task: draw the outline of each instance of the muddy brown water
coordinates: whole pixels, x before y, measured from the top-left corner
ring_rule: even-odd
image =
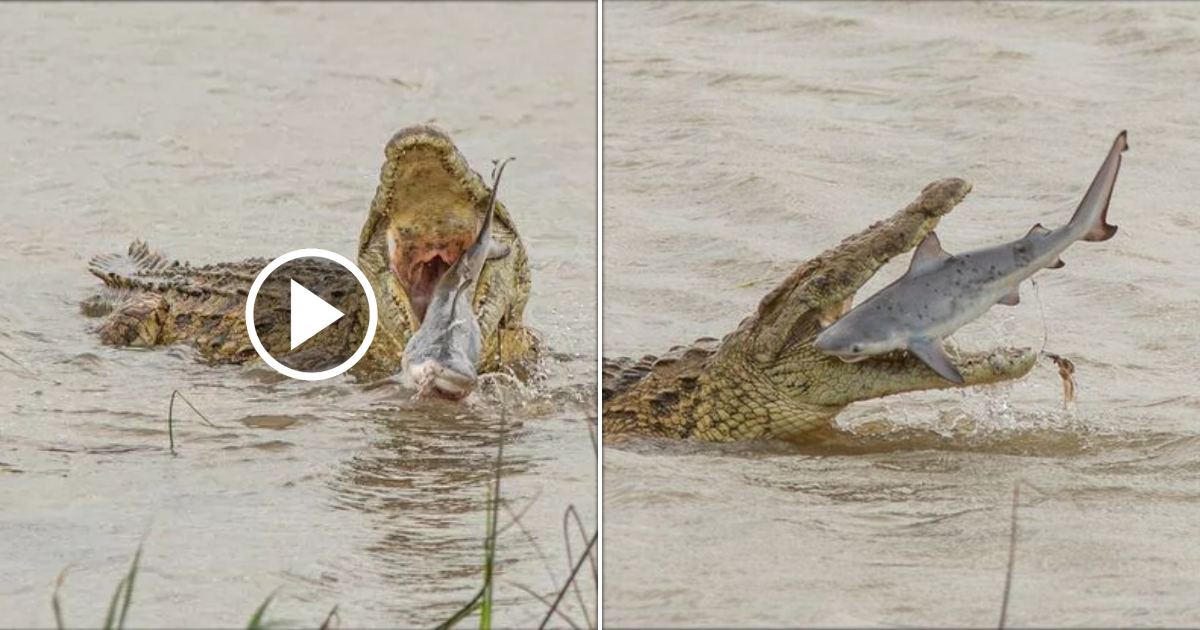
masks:
[[[55,576],[68,566],[62,597],[67,626],[97,625],[139,542],[146,548],[128,623],[145,627],[241,627],[267,595],[279,589],[268,617],[315,626],[336,603],[344,626],[430,626],[450,616],[480,586],[487,484],[496,450],[502,391],[511,403],[502,494],[523,519],[499,540],[498,622],[523,627],[540,621],[546,607],[520,588],[546,595],[567,576],[568,552],[561,533],[563,512],[574,504],[589,534],[595,530],[596,460],[587,425],[595,410],[595,5],[125,5],[115,7],[5,4],[0,10],[0,144],[3,148],[0,249],[0,627],[53,626],[50,595]],[[448,131],[477,170],[487,173],[488,160],[513,155],[503,195],[527,243],[536,289],[525,315],[553,350],[533,388],[491,387],[466,405],[414,403],[398,388],[364,390],[343,378],[311,384],[285,379],[265,367],[205,367],[184,347],[142,352],[100,347],[77,303],[99,285],[84,269],[92,254],[123,250],[134,237],[196,264],[278,254],[314,246],[354,257],[358,235],[377,182],[384,144],[401,126],[432,121]],[[172,390],[179,390],[219,427],[209,428],[176,402],[178,456],[168,455],[165,419]],[[590,569],[581,583],[587,610],[596,611]],[[571,595],[563,611],[581,624],[587,613]],[[584,545],[576,534],[570,552],[576,556]]]
[[[715,446],[635,440],[604,447],[605,623],[640,626],[993,626],[997,624],[1008,556],[1010,502],[1014,482],[1024,482],[1008,623],[1013,626],[1192,626],[1200,624],[1200,368],[1200,224],[1198,204],[1200,5],[1190,3],[1086,4],[1066,3],[608,3],[605,10],[604,354],[636,356],[732,329],[795,265],[908,203],[930,180],[957,175],[974,183],[974,190],[937,230],[948,251],[962,251],[1017,238],[1039,221],[1051,227],[1067,221],[1119,130],[1129,129],[1129,144],[1109,217],[1122,230],[1111,242],[1076,244],[1064,254],[1066,268],[1040,273],[1018,307],[997,307],[954,337],[966,349],[1012,344],[1047,348],[1077,365],[1078,401],[1064,411],[1058,371],[1047,361],[1020,383],[981,389],[908,395],[852,406],[838,421],[864,444],[829,453],[772,445]],[[908,256],[885,267],[860,295],[867,295],[903,273]]]

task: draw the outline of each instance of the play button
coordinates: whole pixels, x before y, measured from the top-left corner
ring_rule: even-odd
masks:
[[[291,313],[290,322],[290,342],[292,350],[326,328],[338,319],[344,317],[344,313],[329,304],[294,280],[290,280],[291,291],[290,306]]]
[[[262,359],[276,371],[296,379],[314,381],[330,378],[348,371],[366,354],[374,334],[378,319],[375,295],[364,273],[344,256],[322,249],[301,249],[286,254],[270,262],[256,277],[247,296],[245,317],[247,332],[254,347]]]

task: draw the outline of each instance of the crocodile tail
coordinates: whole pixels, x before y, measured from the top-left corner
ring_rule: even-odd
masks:
[[[106,286],[117,288],[135,288],[139,284],[136,279],[140,276],[150,275],[162,271],[173,263],[160,252],[150,249],[147,243],[141,240],[135,240],[130,245],[126,254],[103,254],[95,256],[88,262],[88,271],[102,280]]]
[[[720,340],[710,337],[703,337],[686,346],[675,346],[661,356],[646,355],[639,359],[624,357],[614,359],[604,358],[602,374],[602,400],[606,402],[632,388],[655,372],[667,378],[680,378],[684,380],[693,380],[698,370],[720,347]]]
[[[640,360],[624,357],[614,359],[604,358],[602,374],[602,399],[606,401],[619,394],[629,389],[649,375],[656,357],[648,355]]]

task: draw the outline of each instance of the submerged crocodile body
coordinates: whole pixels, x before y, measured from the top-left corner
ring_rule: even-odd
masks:
[[[963,354],[955,361],[965,381],[959,385],[946,380],[909,353],[896,353],[849,364],[813,348],[815,336],[847,310],[856,292],[890,259],[914,248],[971,189],[962,179],[946,179],[928,185],[911,205],[801,265],[759,303],[757,311],[721,340],[703,338],[690,346],[673,348],[666,356],[604,361],[603,428],[605,435],[630,434],[715,441],[758,439],[813,441],[833,433],[833,418],[850,403],[908,391],[988,384],[1022,377],[1032,369],[1038,356],[1031,349],[1001,349],[986,353]]]
[[[372,285],[379,311],[376,333],[367,354],[350,371],[360,381],[389,377],[398,371],[405,345],[421,324],[437,281],[474,241],[488,207],[489,189],[445,134],[435,128],[421,125],[400,130],[387,145],[378,188],[360,235],[357,263]],[[172,261],[136,240],[125,254],[93,257],[87,269],[106,283],[103,293],[83,301],[84,314],[105,317],[96,330],[104,343],[117,346],[151,347],[180,342],[194,344],[204,360],[214,363],[244,363],[258,358],[246,331],[245,312],[247,293],[256,276],[271,261],[261,258],[201,266]],[[493,238],[510,248],[510,255],[486,262],[477,284],[472,304],[483,336],[479,372],[493,371],[503,366],[520,366],[537,354],[537,336],[521,322],[532,282],[525,248],[503,203],[496,202]],[[286,264],[270,276],[292,278],[347,315],[280,360],[291,367],[310,371],[336,365],[357,347],[367,324],[367,302],[356,281],[331,262],[306,257]],[[276,357],[275,348],[289,349],[290,288],[284,283],[268,281],[255,299],[255,328],[265,347]]]

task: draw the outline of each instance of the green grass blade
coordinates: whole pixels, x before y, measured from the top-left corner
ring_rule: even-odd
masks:
[[[117,609],[128,578],[122,578],[113,595],[109,605],[103,626],[104,630],[114,630],[115,626],[115,621]]]
[[[140,560],[142,553],[142,546],[140,543],[129,570],[119,583],[111,599],[106,615],[104,625],[105,630],[113,630],[123,628],[131,602],[135,579],[139,569]]]
[[[492,618],[493,600],[493,580],[495,556],[495,537],[497,516],[495,506],[499,505],[497,498],[493,493],[493,489],[489,487],[488,502],[485,545],[483,597],[480,606],[480,619],[479,626],[480,630],[490,630]]]
[[[270,593],[254,613],[247,626],[247,630],[264,630],[266,626],[263,621],[266,611],[278,591]]]
[[[501,394],[500,422],[494,478],[493,483],[488,492],[485,546],[483,597],[480,609],[480,630],[490,630],[493,617],[494,601],[493,596],[497,533],[501,500],[501,486],[504,442],[506,435],[507,411],[507,399],[502,389]]]
[[[325,619],[319,628],[319,630],[331,630],[333,626],[332,625],[335,619],[340,622],[340,618],[338,615],[338,605],[335,605],[330,611]]]
[[[63,568],[60,572],[55,581],[55,586],[52,597],[52,607],[55,619],[57,630],[65,630],[60,599],[60,592],[69,566]]]
[[[485,549],[483,570],[484,574],[483,585],[472,599],[448,619],[437,626],[438,630],[449,630],[466,618],[478,611],[480,615],[479,629],[490,630],[493,617],[493,590],[499,514],[501,503],[500,485],[503,459],[503,450],[507,417],[507,400],[501,388],[500,426],[494,478],[488,489],[486,518]],[[502,346],[497,346],[497,359],[503,356]]]
[[[140,560],[142,553],[142,544],[139,545],[129,571],[124,581],[125,585],[123,601],[117,623],[117,629],[123,629],[129,608],[131,604],[133,590],[137,573],[139,569]]]

